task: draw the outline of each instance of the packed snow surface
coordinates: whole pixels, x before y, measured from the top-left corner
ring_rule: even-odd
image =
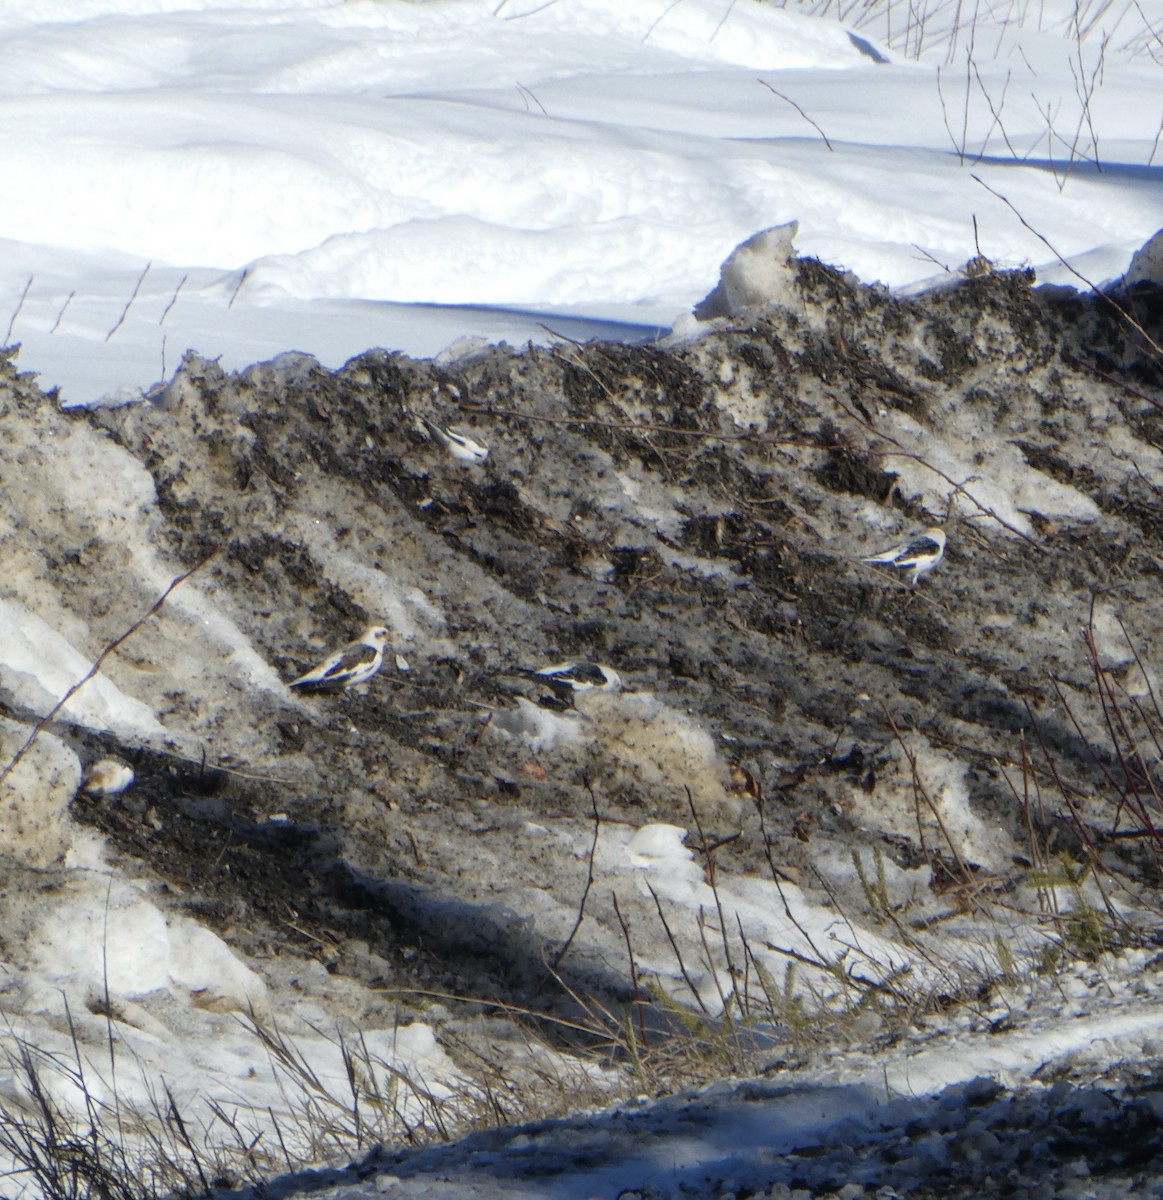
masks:
[[[643,337],[670,326],[711,290],[724,257],[758,230],[798,220],[797,249],[893,287],[919,284],[982,254],[1003,265],[1034,264],[1041,278],[1077,282],[1058,255],[1097,283],[1120,276],[1135,249],[1163,224],[1163,192],[1158,185],[1160,4],[1043,4],[1023,18],[981,13],[957,25],[952,6],[929,3],[903,23],[890,4],[848,13],[858,25],[754,0],[436,0],[426,3],[237,0],[0,0],[0,143],[8,185],[0,199],[0,322],[30,368],[73,403],[132,398],[170,373],[189,347],[235,368],[293,347],[335,366],[372,344],[428,356],[463,338],[546,339],[546,326],[571,336]]]

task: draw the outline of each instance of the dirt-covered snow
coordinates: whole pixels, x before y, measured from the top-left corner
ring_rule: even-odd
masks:
[[[987,1195],[994,1161],[1036,1179],[1042,1160],[1128,1176],[1156,1153],[1157,964],[1143,946],[1050,974],[1058,941],[1094,958],[1120,916],[1150,932],[1159,907],[1155,809],[1163,541],[1159,295],[1150,283],[1111,299],[1034,286],[1030,273],[990,273],[905,299],[804,258],[781,270],[781,302],[679,329],[665,343],[496,346],[432,362],[374,349],[333,372],[294,354],[232,374],[195,355],[143,405],[63,412],[9,356],[1,383],[0,765],[9,761],[40,715],[187,570],[193,573],[119,646],[0,786],[2,1013],[14,1037],[60,1059],[87,1054],[95,1083],[144,1110],[167,1082],[187,1119],[211,1131],[229,1107],[260,1140],[256,1172],[338,1154],[295,1121],[285,1065],[251,1027],[275,1028],[342,1091],[344,1039],[409,1087],[398,1127],[422,1141],[493,1118],[604,1104],[629,1093],[626,1065],[562,1022],[586,1022],[582,998],[658,1039],[721,1038],[745,996],[760,1083],[689,1099],[397,1157],[387,1151],[340,1184],[405,1196],[774,1195],[893,1185],[912,1195]],[[349,693],[301,697],[284,685],[374,620],[394,634],[381,673]],[[551,707],[522,669],[578,658],[614,667],[624,684]],[[863,559],[915,529],[938,525],[949,538],[944,560],[915,586]],[[133,767],[136,783],[116,797],[77,794],[83,766],[112,755]],[[457,427],[489,449],[479,466],[449,456],[422,421]],[[458,1108],[466,1079],[489,1078],[488,1062],[512,1090]],[[540,1041],[523,1041],[492,1005],[528,1011]],[[1106,1131],[1136,1129],[1141,1161]],[[14,1069],[0,1079],[6,1101],[23,1095]],[[78,1104],[76,1081],[60,1076],[61,1104]],[[111,1037],[128,1065],[108,1079]]]

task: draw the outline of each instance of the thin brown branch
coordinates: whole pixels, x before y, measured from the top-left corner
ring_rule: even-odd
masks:
[[[698,833],[706,866],[707,882],[712,892],[718,916],[723,945],[723,952],[728,971],[733,981],[736,976],[736,970],[727,936],[727,923],[717,885],[717,871],[714,856],[715,846],[709,845],[690,787],[685,787],[689,808]],[[715,974],[713,964],[708,960],[712,973]],[[724,1001],[724,1013],[727,1006]]]
[[[57,315],[53,325],[49,331],[50,336],[55,334],[60,325],[65,314],[76,294],[75,289],[69,293]]]
[[[898,448],[891,451],[880,451],[882,458],[896,457],[908,459],[927,469],[950,485],[953,490],[952,495],[960,494],[973,504],[980,514],[993,520],[1041,554],[1047,554],[1051,551],[1040,542],[1001,517],[993,508],[980,501],[967,490],[967,484],[977,478],[976,476],[959,482],[940,469],[934,466],[918,453],[906,450],[901,442],[876,428],[871,422],[864,419],[834,393],[829,390],[828,395],[848,417],[878,438]]]
[[[188,280],[189,276],[187,273],[178,284],[167,306],[161,315],[158,324],[162,325],[176,304],[180,294]]]
[[[107,344],[124,323],[132,306],[140,291],[148,272],[152,266],[152,262],[147,262],[136,282],[135,286],[118,319],[106,335],[104,340]]]
[[[5,345],[10,343],[14,326],[23,308],[25,301],[34,282],[34,276],[30,275],[26,283],[19,300],[10,320],[5,337]]]
[[[161,609],[174,591],[213,558],[220,550],[216,547],[194,566],[174,579],[149,609],[123,633],[106,645],[85,676],[69,688],[63,696],[54,706],[35,726],[29,736],[10,761],[0,772],[0,783],[9,776],[44,730],[56,717],[74,695],[98,674],[106,659]]]
[[[923,799],[935,821],[961,875],[963,882],[967,885],[973,884],[973,875],[961,854],[936,803],[930,795],[921,778],[916,755],[908,745],[887,704],[882,701],[882,708],[896,740],[909,763],[915,800]],[[921,824],[918,804],[918,829]]]
[[[1041,241],[1062,266],[1113,309],[1118,316],[1140,334],[1156,353],[1163,358],[1163,348],[1147,332],[1142,325],[1113,298],[1101,290],[1066,260],[1046,237],[1029,223],[1015,205],[1004,196],[975,175],[970,175],[976,182],[997,199],[1007,206],[1025,228]]]
[[[808,115],[798,103],[763,79],[759,79],[758,82],[776,96],[795,109],[800,116],[818,132],[830,152],[834,152],[834,147],[818,123]]]
[[[614,911],[624,939],[627,949],[631,983],[633,994],[633,1002],[637,1009],[640,1039],[644,1047],[648,1045],[644,1008],[641,1002],[638,968],[633,949],[629,926],[621,912],[616,892],[611,893]]]
[[[567,938],[551,962],[551,969],[556,973],[578,932],[584,919],[586,903],[594,882],[594,863],[601,825],[601,817],[598,808],[595,794],[588,778],[584,782],[590,797],[594,821],[593,839],[588,859],[587,879],[581,897],[575,922]]]
[[[668,941],[674,954],[683,979],[698,1005],[705,1015],[711,1016],[707,1007],[687,970],[683,956],[663,911],[660,900],[653,886],[647,881],[646,885],[654,902],[661,923]]]

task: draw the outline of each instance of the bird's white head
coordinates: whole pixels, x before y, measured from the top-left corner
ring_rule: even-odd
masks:
[[[621,678],[617,671],[609,667],[599,665],[599,668],[605,680],[605,686],[613,691],[620,691],[623,687],[623,683]]]
[[[390,630],[384,626],[378,625],[368,626],[360,640],[369,645],[381,648],[387,643],[390,637]]]

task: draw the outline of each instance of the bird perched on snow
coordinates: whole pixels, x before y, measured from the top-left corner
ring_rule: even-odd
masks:
[[[571,704],[578,694],[599,689],[614,692],[622,690],[622,680],[616,671],[611,668],[586,661],[572,661],[537,669],[521,669],[520,674],[547,684],[558,698]]]
[[[370,678],[381,668],[385,646],[391,633],[384,626],[374,625],[369,627],[355,640],[326,658],[304,675],[289,684],[291,688],[307,693],[334,692],[352,687]]]
[[[864,563],[887,565],[899,570],[911,573],[910,586],[915,586],[920,575],[936,567],[942,559],[946,544],[946,534],[938,527],[930,527],[921,532],[912,534],[903,541],[880,553],[862,558]]]
[[[487,459],[489,452],[487,447],[470,437],[462,431],[451,427],[446,429],[439,426],[425,417],[421,417],[421,421],[433,439],[440,443],[453,459],[468,464],[481,464]]]
[[[98,797],[105,797],[119,794],[131,786],[135,778],[133,770],[126,764],[114,759],[102,759],[90,765],[85,772],[81,790],[87,795]]]

